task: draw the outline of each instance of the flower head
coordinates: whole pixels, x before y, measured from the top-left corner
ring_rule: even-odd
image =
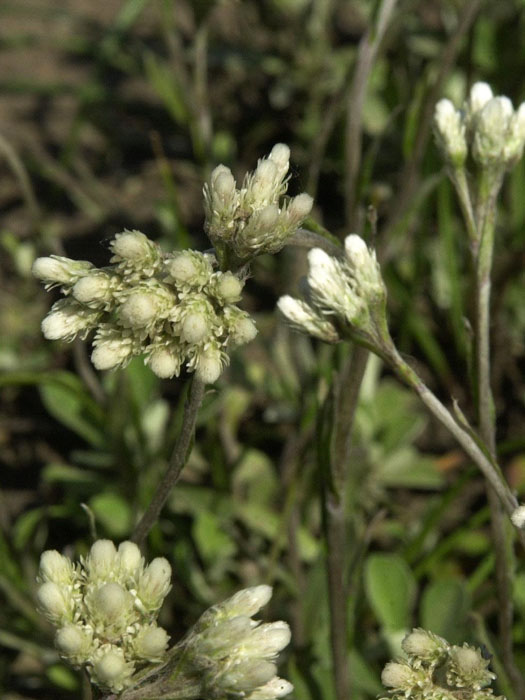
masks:
[[[286,295],[279,299],[278,307],[292,327],[328,342],[335,342],[346,337],[351,337],[358,342],[381,351],[385,345],[390,343],[386,322],[386,290],[374,251],[369,249],[363,239],[353,233],[345,239],[345,256],[338,259],[315,247],[307,253],[309,266],[305,287],[305,300],[299,300]]]
[[[260,159],[255,170],[247,174],[239,189],[230,170],[223,165],[219,165],[212,173],[209,181],[204,188],[206,220],[206,230],[212,242],[219,251],[225,247],[231,250],[238,261],[245,262],[262,253],[274,253],[280,250],[309,214],[314,201],[308,194],[303,193],[285,202],[280,201],[287,190],[290,150],[285,144],[276,144],[266,158]]]
[[[453,700],[460,697],[464,700],[496,700],[489,686],[495,675],[488,670],[489,661],[483,657],[479,649],[465,644],[461,647],[450,645],[445,639],[420,628],[415,629],[404,638],[402,647],[408,658],[401,660],[388,662],[383,670],[381,678],[383,685],[389,689],[389,700]]]
[[[41,611],[57,628],[55,643],[60,655],[74,666],[86,668],[94,683],[109,691],[119,692],[129,685],[134,671],[147,663],[160,662],[164,656],[168,640],[168,634],[156,624],[155,618],[170,587],[171,567],[165,559],[154,559],[146,569],[138,547],[133,542],[122,542],[118,549],[110,540],[98,540],[92,546],[87,556],[76,565],[53,549],[45,552],[41,555],[37,598]]]
[[[45,338],[71,341],[77,336],[84,338],[94,330],[92,361],[97,370],[107,370],[124,366],[135,356],[144,354],[146,363],[161,379],[177,376],[184,365],[188,371],[195,371],[203,381],[211,383],[217,380],[229,358],[226,350],[250,341],[256,334],[254,322],[235,305],[241,298],[244,280],[231,272],[214,271],[216,260],[212,255],[189,250],[167,255],[140,231],[125,231],[115,237],[110,246],[113,252],[112,265],[98,270],[89,263],[71,261],[66,258],[38,258],[33,267],[34,273],[48,285],[59,284],[67,298],[57,301],[41,324]]]
[[[434,116],[434,127],[437,143],[445,158],[454,168],[462,168],[470,152],[475,163],[480,167],[497,173],[510,169],[521,158],[525,144],[525,102],[516,111],[510,100],[504,96],[494,96],[492,90],[488,84],[481,82],[473,84],[463,110],[457,110],[449,99],[441,99],[436,106]]]

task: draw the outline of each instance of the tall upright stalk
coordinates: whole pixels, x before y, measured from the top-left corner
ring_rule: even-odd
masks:
[[[496,459],[496,426],[494,405],[490,377],[490,314],[491,280],[497,193],[501,182],[497,182],[491,187],[480,187],[480,200],[477,220],[478,240],[474,262],[475,286],[475,311],[476,389],[477,407],[480,435],[492,457]],[[512,594],[513,568],[512,535],[507,527],[500,502],[492,486],[487,482],[487,496],[490,508],[492,537],[495,546],[496,576],[498,595],[498,620],[503,664],[518,697],[525,697],[525,682],[514,661],[512,630],[513,622],[513,605]]]
[[[334,680],[337,700],[346,700],[350,699],[351,681],[348,648],[348,608],[346,579],[347,575],[347,555],[348,551],[347,534],[346,491],[352,435],[352,428],[361,385],[369,354],[367,350],[355,344],[335,384],[335,390],[333,414],[333,436],[329,477],[329,482],[324,489],[324,516],[327,551],[327,567],[330,619],[330,634],[332,653]]]

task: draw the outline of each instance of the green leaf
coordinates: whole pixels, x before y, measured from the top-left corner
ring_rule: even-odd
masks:
[[[100,479],[91,472],[65,464],[58,464],[52,463],[45,466],[42,472],[43,481],[49,483],[61,483],[73,486],[94,485],[100,483]]]
[[[458,643],[464,640],[465,633],[464,626],[466,617],[470,604],[470,599],[464,582],[456,579],[449,580],[437,580],[427,586],[423,594],[420,606],[420,621],[423,628],[431,631],[445,638],[452,643]]]
[[[131,529],[132,519],[132,515],[130,507],[123,497],[115,493],[107,492],[94,496],[89,502],[89,506],[94,513],[97,521],[101,523],[110,537],[122,537],[127,535]]]
[[[362,690],[371,695],[375,696],[383,692],[384,688],[379,681],[377,674],[373,671],[359,652],[355,648],[351,650],[349,655],[353,681],[357,689]]]
[[[35,508],[24,513],[18,517],[13,529],[13,545],[19,551],[24,549],[32,537],[36,528],[44,516],[44,508]]]
[[[153,88],[162,100],[167,110],[177,124],[186,124],[188,120],[188,114],[186,105],[184,101],[183,92],[177,81],[176,76],[171,68],[161,63],[153,53],[145,53],[144,64],[147,77]]]
[[[199,553],[204,561],[209,565],[213,563],[218,559],[223,559],[231,557],[236,551],[236,546],[230,537],[224,532],[224,528],[219,518],[209,511],[201,511],[194,520],[192,531]]]
[[[54,685],[69,691],[79,691],[79,683],[77,675],[72,670],[61,664],[56,664],[51,666],[47,669],[46,674],[49,679]]]
[[[416,586],[414,577],[405,560],[394,554],[372,554],[367,559],[365,566],[365,589],[368,600],[381,625],[389,632],[406,629],[410,626]]]
[[[50,414],[64,425],[82,437],[93,446],[102,446],[104,442],[104,437],[98,426],[85,417],[85,407],[82,395],[78,394],[75,390],[60,383],[45,383],[40,386],[40,392],[43,403]]]

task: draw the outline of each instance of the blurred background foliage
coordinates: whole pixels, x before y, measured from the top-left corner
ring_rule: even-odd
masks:
[[[292,146],[292,194],[304,189],[316,198],[315,219],[338,236],[353,229],[370,236],[369,205],[377,210],[377,245],[388,286],[391,329],[398,344],[440,397],[454,396],[471,418],[469,299],[465,238],[455,201],[432,141],[430,119],[434,102],[444,94],[460,101],[473,80],[486,80],[516,103],[525,99],[524,0],[400,0],[370,73],[362,112],[361,163],[351,194],[356,205],[349,213],[346,144],[352,87],[362,38],[375,24],[376,3],[365,0],[61,0],[4,0],[0,5],[0,461],[2,465],[0,499],[0,693],[5,699],[90,697],[79,676],[59,662],[48,625],[34,611],[34,579],[41,550],[54,547],[75,557],[88,549],[92,535],[125,540],[163,472],[177,433],[186,388],[183,380],[161,382],[138,360],[123,371],[101,376],[91,370],[85,345],[44,342],[38,327],[55,294],[46,295],[29,274],[34,257],[54,253],[104,264],[108,259],[107,240],[126,227],[141,229],[167,249],[210,247],[203,234],[202,184],[213,165],[227,163],[239,177],[279,140]],[[280,672],[295,683],[297,700],[333,700],[320,488],[323,476],[316,443],[316,416],[326,400],[333,375],[349,348],[328,348],[289,332],[273,312],[278,294],[294,290],[305,269],[305,252],[291,247],[276,257],[256,260],[243,302],[261,329],[256,341],[234,354],[230,368],[206,397],[190,462],[149,542],[150,556],[164,554],[173,564],[175,581],[161,620],[176,640],[206,607],[239,588],[265,582],[277,587],[269,616],[289,620],[294,636]],[[503,691],[513,697],[499,666],[492,550],[482,480],[461,452],[378,360],[369,362],[355,425],[348,499],[350,543],[350,646],[353,674],[353,700],[365,700],[380,694],[379,672],[408,629],[417,624],[457,641],[483,642],[493,655]],[[507,180],[498,224],[494,292],[494,383],[502,463],[512,487],[525,497],[524,354],[525,165],[522,161]],[[518,662],[525,671],[525,567],[517,573],[515,637]]]

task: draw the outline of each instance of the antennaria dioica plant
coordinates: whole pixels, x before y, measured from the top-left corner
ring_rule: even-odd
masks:
[[[147,137],[161,181],[143,200],[157,212],[154,226],[131,207],[119,209],[97,184],[92,162],[78,163],[74,134],[61,160],[47,160],[46,173],[110,240],[103,248],[63,235],[65,251],[46,214],[37,214],[39,242],[25,257],[35,277],[54,295],[42,322],[48,363],[0,380],[11,387],[36,386],[46,412],[79,438],[66,457],[44,442],[41,502],[24,513],[0,546],[6,560],[0,583],[16,619],[0,632],[0,645],[20,655],[12,665],[23,697],[124,698],[277,698],[291,694],[299,700],[524,698],[525,580],[521,570],[525,540],[520,431],[515,416],[520,381],[501,367],[505,341],[512,357],[520,343],[519,287],[504,276],[517,274],[525,129],[524,111],[480,81],[468,88],[472,75],[484,74],[510,95],[519,91],[494,68],[476,64],[494,15],[476,28],[483,2],[443,4],[443,53],[406,23],[407,3],[378,0],[373,10],[356,2],[358,26],[344,2],[180,2],[180,15],[170,0],[157,4],[165,54],[155,42],[126,43],[154,3],[128,0],[100,50],[99,65],[143,79],[173,120],[175,142],[155,130]],[[0,134],[0,145],[23,188],[29,207],[38,208],[23,162]],[[270,127],[255,93],[267,94],[269,109],[295,115],[289,129]],[[469,37],[477,70],[454,71]],[[192,162],[169,160],[182,133]],[[416,76],[415,55],[430,69],[414,84],[403,74]],[[411,60],[396,64],[391,48],[402,44]],[[233,26],[243,48],[230,50],[226,38]],[[507,269],[493,255],[509,243]],[[251,103],[259,106],[247,122],[236,119]],[[86,106],[101,93],[98,82],[84,96]],[[184,226],[195,211],[194,240]],[[347,25],[360,42],[343,40]],[[426,146],[433,129],[437,148]],[[127,191],[145,179],[141,171]],[[262,91],[257,74],[270,80]]]

